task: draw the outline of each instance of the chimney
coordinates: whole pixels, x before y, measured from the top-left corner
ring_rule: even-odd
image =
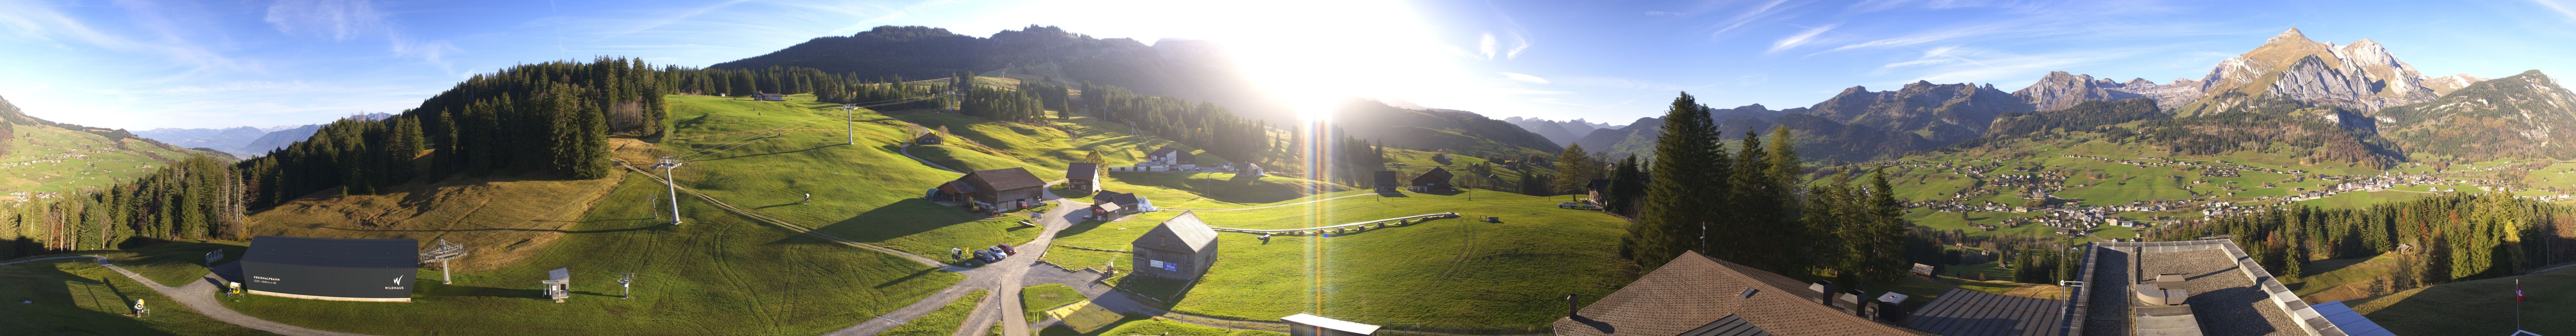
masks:
[[[2130,275],[2133,279],[2133,284],[2138,283],[2144,280],[2137,280],[2145,276],[2143,272],[2143,246],[2134,246],[2131,254],[2133,270]]]
[[[1818,302],[1829,307],[1834,307],[1834,300],[1837,294],[1835,286],[1829,282],[1820,281],[1815,283],[1811,284],[1810,289],[1819,292]]]

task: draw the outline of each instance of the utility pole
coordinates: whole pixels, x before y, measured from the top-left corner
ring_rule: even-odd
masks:
[[[672,179],[671,170],[683,164],[674,158],[670,157],[660,157],[660,162],[653,167],[665,170],[665,182],[669,189],[670,198],[672,198],[671,207],[671,211],[673,214],[671,224],[676,226],[682,223],[680,216],[679,208],[677,204],[676,187],[676,181]]]

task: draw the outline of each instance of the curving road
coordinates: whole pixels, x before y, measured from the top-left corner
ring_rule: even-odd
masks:
[[[306,328],[269,321],[241,314],[219,303],[215,298],[222,294],[215,284],[223,281],[211,274],[179,287],[166,287],[121,267],[108,263],[104,257],[84,255],[32,259],[1,263],[5,265],[44,260],[76,258],[91,258],[98,261],[99,265],[124,275],[138,283],[209,318],[247,328],[291,336],[370,336],[363,334],[325,331]]]

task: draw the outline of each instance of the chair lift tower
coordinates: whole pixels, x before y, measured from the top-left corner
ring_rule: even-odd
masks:
[[[671,208],[673,215],[671,224],[676,226],[683,222],[680,218],[679,207],[677,206],[676,183],[671,176],[671,170],[681,165],[683,163],[671,157],[659,157],[660,161],[654,167],[665,171],[665,182],[669,189],[669,194],[672,199],[671,204]]]
[[[442,273],[442,284],[452,284],[452,279],[449,275],[450,270],[448,261],[468,255],[464,245],[447,242],[442,238],[437,240],[431,248],[419,251],[419,259],[421,263],[438,262]]]
[[[855,129],[854,110],[858,109],[858,104],[842,104],[841,110],[845,110],[845,120],[848,133],[848,144],[855,145]]]
[[[635,273],[621,273],[623,276],[618,281],[622,289],[623,298],[627,299],[631,299],[631,285]]]

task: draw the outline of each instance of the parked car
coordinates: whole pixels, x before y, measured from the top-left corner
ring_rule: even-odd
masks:
[[[1017,253],[1014,247],[1008,244],[998,244],[997,247],[1006,253],[1015,254]]]
[[[1000,259],[1007,258],[1010,254],[1005,252],[1001,248],[997,247],[989,247],[985,250],[994,256],[995,259]]]
[[[1599,206],[1587,203],[1566,202],[1564,203],[1559,203],[1557,206],[1561,208],[1570,209],[1595,210],[1601,209]]]
[[[991,254],[982,250],[978,250],[973,252],[975,260],[985,263],[992,263],[1000,259],[995,257]]]

